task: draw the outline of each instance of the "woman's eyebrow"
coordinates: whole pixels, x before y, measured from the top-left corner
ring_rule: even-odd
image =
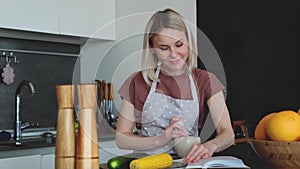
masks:
[[[183,39],[178,39],[175,43],[175,44],[183,41]],[[169,46],[167,44],[161,43],[163,44],[159,44],[159,46]]]
[[[180,40],[176,41],[176,43],[181,42],[184,40],[182,39],[178,39]]]

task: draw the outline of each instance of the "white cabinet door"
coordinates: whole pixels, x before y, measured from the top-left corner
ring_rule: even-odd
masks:
[[[10,158],[6,158],[0,159],[0,168],[3,169],[40,169],[41,167],[41,155],[32,155],[28,156],[16,157]]]
[[[49,154],[47,155],[42,155],[41,160],[41,167],[42,165],[41,169],[55,169],[55,155],[53,154]]]
[[[59,32],[59,19],[58,0],[1,0],[0,21],[0,28],[4,28],[20,30],[39,32],[44,32],[58,34]]]
[[[60,0],[60,33],[63,35],[67,35],[85,37],[101,39],[115,40],[115,11],[116,7],[115,0]]]

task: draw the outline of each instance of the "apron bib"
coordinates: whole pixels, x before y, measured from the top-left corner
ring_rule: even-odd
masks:
[[[141,123],[141,127],[140,136],[156,136],[161,135],[164,131],[166,126],[168,126],[172,117],[178,117],[183,119],[183,123],[188,132],[188,135],[193,136],[198,136],[198,130],[199,108],[199,104],[195,84],[191,74],[189,74],[190,87],[191,89],[193,100],[188,100],[176,99],[166,95],[159,93],[155,92],[157,84],[156,80],[152,82],[151,88],[143,107]],[[155,149],[143,151],[137,151],[140,152],[150,154],[150,155],[154,154],[163,153],[175,154],[174,145],[173,139],[169,144]],[[158,78],[160,72],[160,68],[159,66],[155,73],[156,78]]]

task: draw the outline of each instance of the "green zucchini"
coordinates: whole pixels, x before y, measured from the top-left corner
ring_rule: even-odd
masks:
[[[136,159],[141,158],[147,156],[147,154],[141,153],[132,153],[124,155],[120,156],[117,156],[112,158],[108,160],[107,165],[109,169],[129,169],[129,166],[130,162]]]

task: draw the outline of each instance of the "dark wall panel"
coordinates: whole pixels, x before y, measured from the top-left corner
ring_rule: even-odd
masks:
[[[300,80],[299,76],[300,72],[299,66],[300,60],[299,47],[300,31],[300,11],[298,10],[300,6],[300,1],[293,0],[281,1],[266,0],[244,1],[234,0],[224,1],[214,0],[210,1],[200,0],[197,3],[197,24],[199,29],[205,33],[212,42],[218,52],[223,64],[226,75],[228,93],[227,102],[233,120],[246,120],[251,133],[258,122],[263,116],[271,112],[287,109],[291,109],[297,111],[300,107]]]
[[[36,54],[20,52],[14,52],[14,56],[16,56],[19,63],[15,64],[12,58],[10,64],[15,71],[14,83],[9,85],[4,84],[1,77],[0,82],[0,130],[13,129],[15,114],[15,94],[17,86],[22,80],[28,80],[34,83],[36,87],[36,95],[30,95],[27,87],[24,87],[22,91],[21,102],[21,120],[24,122],[36,122],[40,124],[40,127],[56,127],[57,108],[56,93],[55,87],[59,84],[72,84],[73,69],[77,58],[78,57],[41,54]],[[56,52],[66,54],[79,54],[80,49],[79,45],[68,44],[48,42],[15,39],[3,38],[0,37],[0,49],[5,49],[33,51]],[[3,58],[1,53],[0,62],[1,69],[6,65],[5,56]]]

